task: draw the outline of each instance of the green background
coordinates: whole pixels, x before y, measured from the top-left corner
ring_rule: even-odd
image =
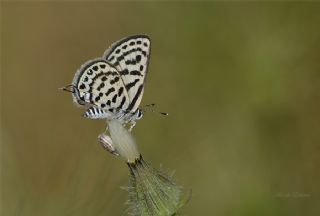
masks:
[[[165,169],[174,170],[178,183],[184,186],[185,191],[192,189],[192,199],[182,212],[186,215],[221,216],[239,215],[280,216],[320,215],[320,209],[320,156],[320,60],[320,3],[308,3],[178,2],[69,2],[1,2],[1,215],[45,216],[66,215],[71,216],[126,215],[127,192],[119,188],[128,184],[129,173],[125,163],[103,150],[97,141],[97,136],[104,130],[105,122],[81,118],[84,110],[73,105],[71,95],[57,90],[72,81],[75,72],[85,61],[101,56],[107,47],[115,41],[132,34],[148,34],[152,40],[152,55],[142,104],[157,103],[156,109],[169,113],[168,118],[148,112],[137,124],[133,132],[144,158],[158,168],[162,164]]]

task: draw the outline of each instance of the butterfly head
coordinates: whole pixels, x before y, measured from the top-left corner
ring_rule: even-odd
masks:
[[[89,99],[90,95],[88,93],[84,93],[84,97],[83,95],[81,98],[79,90],[75,85],[71,84],[66,86],[58,89],[72,93],[73,99],[75,103],[81,105],[85,105]]]

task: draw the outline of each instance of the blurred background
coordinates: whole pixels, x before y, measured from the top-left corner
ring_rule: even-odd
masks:
[[[128,185],[129,173],[125,163],[102,149],[96,138],[104,129],[106,122],[89,120],[82,117],[84,110],[73,105],[70,93],[58,91],[59,87],[70,84],[75,72],[86,61],[100,56],[115,41],[132,34],[148,34],[152,40],[152,55],[142,105],[156,103],[158,111],[169,112],[168,118],[148,112],[137,124],[133,132],[144,158],[157,168],[161,166],[175,172],[175,178],[187,192],[192,188],[192,200],[183,210],[183,215],[223,216],[238,215],[291,215],[320,215],[320,156],[320,60],[320,3],[295,3],[175,2],[65,2],[1,2],[1,211],[1,215],[45,216],[127,215],[125,202],[128,194],[119,187]]]

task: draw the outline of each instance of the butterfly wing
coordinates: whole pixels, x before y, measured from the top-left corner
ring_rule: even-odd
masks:
[[[122,79],[129,98],[129,104],[127,110],[131,112],[135,112],[137,108],[138,108],[142,98],[144,89],[144,83],[146,76],[150,54],[150,45],[151,45],[149,37],[144,35],[135,35],[123,39],[115,43],[106,51],[104,55],[104,59],[111,63],[118,71]]]
[[[76,90],[73,94],[74,100],[78,102],[81,105],[85,105],[94,106],[100,109],[106,110],[115,113],[120,109],[124,110],[129,107],[129,97],[117,69],[108,62],[102,59],[98,59],[96,60],[90,61],[83,65],[80,69],[76,74],[73,81],[73,85]]]

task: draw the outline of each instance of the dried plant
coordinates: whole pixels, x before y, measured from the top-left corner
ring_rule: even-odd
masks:
[[[163,171],[154,169],[149,163],[145,161],[139,152],[135,141],[132,136],[120,122],[116,120],[112,120],[108,122],[109,133],[110,131],[110,138],[105,132],[99,136],[99,139],[105,149],[115,155],[118,155],[124,159],[129,168],[131,177],[129,187],[125,188],[129,191],[129,199],[127,203],[129,204],[129,214],[136,216],[168,216],[177,215],[180,208],[187,202],[182,197],[181,187],[176,184],[171,177]]]

